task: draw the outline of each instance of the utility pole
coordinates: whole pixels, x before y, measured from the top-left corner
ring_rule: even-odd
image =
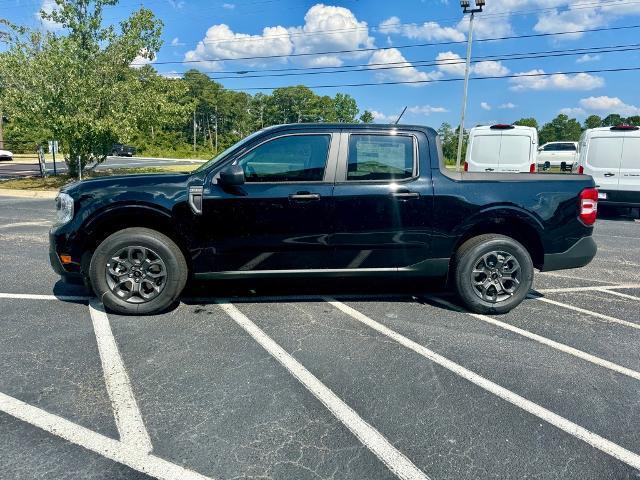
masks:
[[[193,116],[193,150],[195,153],[196,149],[196,113],[194,109]]]
[[[3,128],[3,113],[1,109],[0,110],[0,149],[4,149],[4,145]]]
[[[463,9],[463,14],[470,13],[470,18],[468,35],[466,59],[464,84],[463,93],[463,98],[461,118],[459,129],[459,134],[457,155],[456,164],[456,171],[460,172],[462,154],[462,150],[464,139],[464,128],[468,95],[468,87],[471,67],[470,69],[472,47],[473,33],[475,13],[479,13],[482,12],[485,5],[485,0],[474,0],[477,8],[473,9],[469,9],[470,5],[470,0],[461,0],[460,4]]]

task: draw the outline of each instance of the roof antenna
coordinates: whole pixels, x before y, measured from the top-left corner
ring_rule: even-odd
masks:
[[[403,110],[397,119],[394,123],[396,125],[397,125],[406,111],[407,110],[407,106],[405,106]]]

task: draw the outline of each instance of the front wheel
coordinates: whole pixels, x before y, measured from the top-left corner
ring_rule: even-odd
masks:
[[[125,314],[154,314],[165,310],[177,300],[187,281],[188,268],[180,248],[167,236],[154,230],[143,228],[127,228],[111,235],[100,244],[94,253],[90,262],[89,275],[93,290],[106,307],[115,312]]]
[[[456,252],[453,268],[454,283],[457,294],[465,306],[472,312],[486,314],[500,314],[507,313],[521,303],[531,288],[534,268],[530,255],[523,245],[512,238],[496,234],[485,234],[467,240]]]

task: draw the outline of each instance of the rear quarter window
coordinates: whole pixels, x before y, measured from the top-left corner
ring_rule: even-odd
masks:
[[[349,139],[349,149],[347,175],[347,181],[370,180],[399,180],[414,177],[415,167],[414,142],[413,137],[398,135],[368,135],[352,134]]]
[[[595,168],[618,168],[622,157],[623,141],[623,137],[595,137],[589,142],[588,149],[587,164]]]

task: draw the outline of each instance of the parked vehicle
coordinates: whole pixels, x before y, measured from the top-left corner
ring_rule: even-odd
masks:
[[[563,171],[567,170],[570,171],[578,159],[578,142],[549,142],[538,148],[538,153],[537,162],[539,167],[547,162],[552,167],[561,167]]]
[[[533,173],[537,172],[537,151],[538,137],[537,130],[531,127],[497,124],[499,125],[475,127],[470,130],[467,148],[466,161],[464,165],[465,171],[474,172],[488,172],[511,173],[526,172]]]
[[[136,152],[136,147],[120,144],[114,144],[112,148],[111,156],[132,157]]]
[[[11,151],[5,150],[0,150],[0,161],[12,161],[13,159],[13,154]]]
[[[146,314],[164,310],[177,300],[188,278],[203,279],[349,277],[413,277],[418,286],[426,276],[447,279],[467,307],[474,312],[505,313],[519,304],[530,290],[535,267],[545,271],[580,267],[589,263],[597,251],[592,233],[597,211],[597,193],[591,176],[551,174],[541,177],[524,174],[453,173],[444,167],[440,140],[433,129],[420,126],[325,124],[296,124],[268,128],[251,135],[190,174],[160,174],[94,178],[64,188],[57,198],[58,222],[50,231],[50,260],[55,271],[68,280],[85,278],[107,307],[119,313]]]
[[[621,125],[612,127],[590,129],[585,131],[580,140],[580,155],[573,171],[580,174],[591,175],[599,186],[600,202],[604,205],[620,207],[640,207],[640,128],[636,126]]]

